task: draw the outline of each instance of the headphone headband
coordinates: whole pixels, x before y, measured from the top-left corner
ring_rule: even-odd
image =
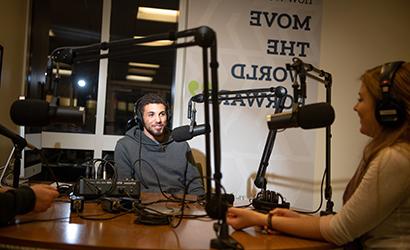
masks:
[[[378,122],[382,125],[388,127],[394,127],[401,124],[405,117],[404,107],[397,101],[393,97],[390,92],[394,84],[394,78],[396,73],[404,62],[405,61],[394,61],[396,62],[385,63],[381,68],[379,82],[380,80],[380,84],[382,99],[376,103],[375,115]]]
[[[396,62],[387,63],[382,66],[380,74],[380,80],[382,88],[383,86],[384,85],[389,85],[389,89],[393,84],[395,82],[393,82],[395,74],[404,62],[405,61],[394,61]]]

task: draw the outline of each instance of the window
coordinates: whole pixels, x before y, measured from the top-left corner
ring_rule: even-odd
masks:
[[[128,121],[133,118],[134,103],[143,95],[147,93],[155,93],[161,96],[171,105],[171,92],[175,69],[176,51],[172,50],[158,53],[154,53],[155,45],[153,43],[136,47],[127,46],[111,51],[120,56],[109,59],[108,68],[104,134],[110,134],[123,135],[126,130]],[[144,37],[151,35],[177,31],[178,1],[151,1],[124,0],[112,2],[110,33],[110,41]],[[168,41],[158,41],[164,43]]]
[[[56,64],[53,68],[53,80],[50,84],[45,82],[45,73],[48,56],[54,49],[65,46],[77,46],[95,43],[99,43],[101,39],[102,9],[102,0],[83,0],[61,1],[33,0],[30,51],[30,65],[28,74],[27,91],[28,98],[43,99],[47,98],[48,101],[56,101],[58,106],[69,107],[85,107],[87,120],[84,126],[78,127],[65,124],[54,125],[50,125],[44,128],[44,131],[73,132],[82,133],[95,133],[95,119],[96,101],[98,86],[99,65],[98,61],[88,63],[71,65],[72,64],[60,63]]]
[[[45,74],[48,57],[54,49],[69,46],[81,46],[119,40],[177,31],[178,23],[179,0],[117,0],[78,0],[66,1],[44,0],[33,0],[31,17],[29,70],[27,78],[27,98],[31,98],[57,101],[58,106],[85,107],[86,123],[82,126],[75,126],[67,124],[52,124],[43,128],[27,128],[28,134],[41,132],[41,146],[52,155],[69,155],[78,160],[62,165],[55,162],[50,165],[70,180],[84,174],[84,168],[77,164],[91,158],[111,157],[117,140],[125,133],[128,121],[133,117],[133,103],[145,93],[156,93],[165,98],[172,107],[172,93],[176,61],[176,51],[172,50],[156,53],[131,53],[128,47],[121,48],[123,55],[103,60],[96,59],[85,63],[58,62],[53,68],[53,80],[50,84],[45,81]],[[138,46],[143,49],[151,48],[152,44]],[[47,171],[43,166],[42,176]]]

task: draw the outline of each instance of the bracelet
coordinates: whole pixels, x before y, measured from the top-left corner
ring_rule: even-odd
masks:
[[[273,226],[272,225],[272,219],[273,213],[268,213],[267,220],[267,226],[269,230],[274,230]]]

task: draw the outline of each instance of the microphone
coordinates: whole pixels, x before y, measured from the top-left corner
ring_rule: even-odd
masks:
[[[54,52],[52,56],[52,60],[55,62],[59,62],[71,65],[72,63],[73,65],[74,61],[75,53],[74,48],[70,47],[64,47],[56,50]]]
[[[74,124],[82,126],[85,122],[85,115],[84,108],[62,107],[50,106],[48,102],[42,100],[34,99],[29,100],[18,100],[13,103],[10,110],[10,115],[13,122],[18,125],[25,126],[43,126],[47,125],[51,123],[65,123]]]
[[[13,144],[18,146],[19,148],[23,149],[26,147],[27,147],[33,150],[36,149],[38,149],[33,145],[26,142],[25,138],[24,138],[10,130],[0,124],[0,134],[3,135],[11,140],[12,140]]]
[[[311,129],[325,127],[331,125],[335,119],[335,115],[333,107],[327,103],[315,103],[296,108],[296,109],[291,112],[279,113],[267,116],[267,120],[269,129],[280,129],[296,127],[300,127],[304,129]]]
[[[186,141],[191,139],[196,136],[211,132],[210,131],[210,126],[206,124],[202,124],[202,125],[195,126],[197,125],[192,126],[188,125],[178,127],[174,129],[173,130],[171,134],[174,141],[179,142]]]
[[[204,101],[204,95],[201,93],[193,96],[192,96],[190,100],[197,103],[203,103]]]

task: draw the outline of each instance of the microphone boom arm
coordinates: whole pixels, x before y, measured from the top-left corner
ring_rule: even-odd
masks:
[[[295,79],[296,81],[296,77],[301,75],[305,78],[308,77],[317,81],[324,84],[326,91],[326,102],[331,105],[331,96],[332,78],[331,74],[325,71],[316,68],[310,64],[304,62],[298,58],[294,57],[293,59],[293,64],[287,64],[286,66],[288,70],[294,70],[296,74]],[[326,143],[325,170],[325,199],[327,200],[326,209],[325,211],[321,211],[321,215],[333,214],[333,206],[334,204],[332,200],[331,174],[331,136],[332,138],[331,129],[330,125],[326,127],[326,138],[325,145]],[[296,93],[298,92],[298,86],[294,84],[294,90],[295,94],[294,99],[297,103],[298,98]],[[317,73],[317,76],[310,73],[309,72]]]
[[[22,137],[17,134],[16,134],[0,124],[0,134],[1,134],[8,138],[12,141],[14,146],[13,150],[11,154],[12,156],[14,153],[13,177],[13,187],[18,188],[19,184],[20,171],[22,154],[23,149],[28,145],[27,141]],[[8,164],[6,165],[3,173],[0,180],[1,181],[9,163],[8,159]]]
[[[291,108],[285,106],[285,102],[288,97],[293,103],[293,97],[287,94],[287,89],[281,85],[276,87],[264,88],[251,89],[235,90],[221,90],[217,93],[217,97],[216,99],[219,103],[223,101],[232,100],[242,100],[249,99],[257,97],[275,97],[275,109],[279,109],[277,103],[281,103],[282,108]],[[193,123],[195,122],[195,115],[196,111],[195,107],[195,103],[201,103],[205,101],[205,92],[198,94],[191,97],[188,104],[187,118]],[[211,102],[214,99],[209,95],[212,92],[208,91],[208,98]]]

